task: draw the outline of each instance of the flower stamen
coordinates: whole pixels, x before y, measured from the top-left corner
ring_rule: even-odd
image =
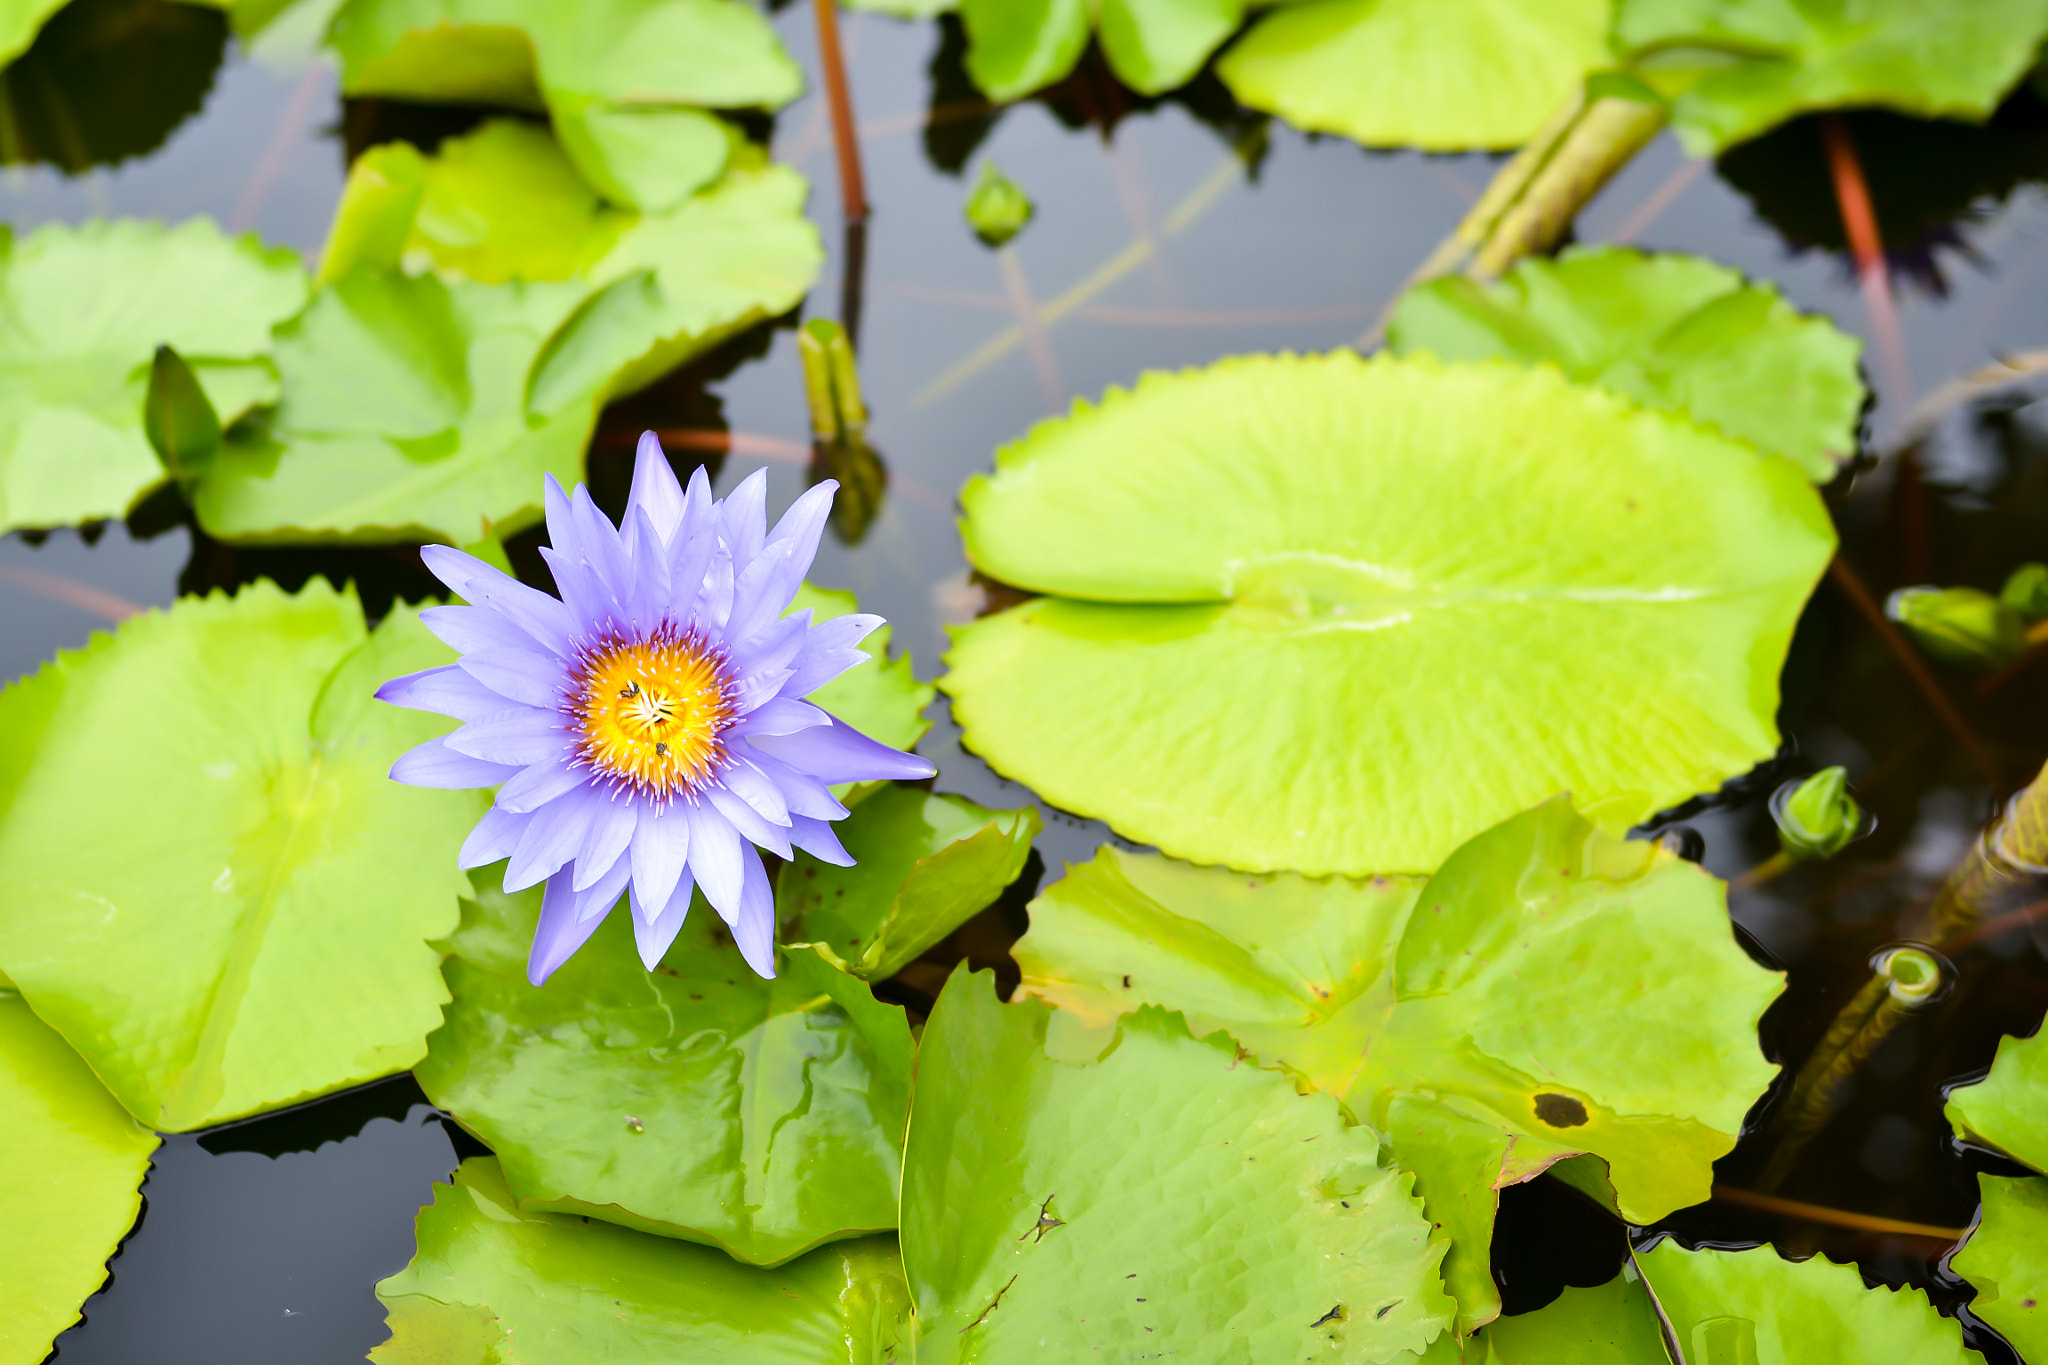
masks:
[[[614,785],[662,801],[690,793],[725,766],[727,753],[720,737],[734,717],[725,657],[696,633],[665,624],[649,634],[610,633],[584,648],[564,705],[576,733],[578,757]]]

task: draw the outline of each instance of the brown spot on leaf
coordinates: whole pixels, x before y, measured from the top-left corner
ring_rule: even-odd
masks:
[[[1551,1127],[1562,1128],[1581,1126],[1589,1122],[1589,1115],[1583,1103],[1575,1098],[1561,1094],[1546,1092],[1534,1096],[1534,1110],[1537,1118]]]

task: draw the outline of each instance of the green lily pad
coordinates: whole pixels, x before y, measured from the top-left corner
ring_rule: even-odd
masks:
[[[453,855],[484,808],[479,794],[399,786],[385,775],[400,753],[450,728],[446,719],[376,704],[371,693],[384,678],[446,662],[451,655],[400,605],[371,633],[354,598],[315,578],[295,597],[265,583],[139,615],[0,694],[0,964],[38,1014],[76,1048],[130,1112],[157,1129],[184,1131],[271,1109],[406,1068],[421,1057],[447,997],[430,941],[453,931],[466,885]],[[109,856],[109,829],[119,828],[118,856]]]
[[[330,38],[342,59],[343,92],[429,102],[482,103],[547,110],[584,178],[620,204],[649,209],[666,208],[719,171],[730,145],[722,126],[702,109],[779,108],[802,93],[802,75],[761,11],[738,0],[347,0],[334,20]]]
[[[369,1355],[376,1365],[474,1365],[515,1359],[525,1365],[666,1365],[678,1361],[744,1360],[749,1365],[886,1365],[907,1300],[894,1238],[880,1237],[836,1244],[772,1271],[741,1265],[714,1250],[585,1219],[525,1211],[513,1198],[494,1159],[470,1158],[417,1217],[418,1251],[407,1268],[377,1285],[393,1336]]]
[[[0,6],[0,63],[9,62],[28,49],[45,22],[65,4],[67,0],[6,0]]]
[[[1152,1357],[1217,1361],[1307,1359],[1384,1362],[1421,1350],[1448,1326],[1451,1306],[1436,1280],[1441,1250],[1400,1172],[1383,1166],[1372,1129],[1350,1125],[1329,1095],[1298,1095],[1287,1078],[1240,1063],[1237,1046],[1221,1033],[1197,1041],[1179,1016],[1147,1009],[1120,1020],[1113,1035],[1085,1036],[1067,1015],[1034,1001],[999,1004],[992,975],[959,968],[943,990],[922,1037],[903,1175],[902,1252],[917,1316],[919,1365]]]
[[[1438,151],[1514,147],[1532,138],[1588,72],[1606,63],[1610,0],[1312,0],[1279,8],[1262,20],[1218,62],[1217,72],[1239,101],[1309,131],[1333,132],[1371,146],[1413,146]]]
[[[308,287],[305,270],[291,250],[264,248],[252,234],[230,239],[208,219],[198,217],[173,228],[142,220],[92,221],[79,227],[50,224],[21,239],[0,238],[0,530],[122,516],[167,475],[143,433],[143,401],[155,349],[168,343],[191,364],[224,424],[276,395],[276,376],[265,359],[272,327],[304,306]]]
[[[856,862],[848,868],[827,864],[801,853],[777,880],[778,919],[786,925],[786,941],[815,940],[854,975],[867,980],[887,979],[993,901],[1020,873],[1042,823],[1034,807],[994,812],[961,798],[892,784],[862,803],[839,829],[842,844]]]
[[[0,1172],[0,1365],[37,1365],[48,1355],[54,1338],[79,1318],[81,1305],[105,1280],[107,1262],[133,1224],[140,1207],[139,1187],[159,1139],[136,1123],[57,1033],[39,1021],[17,994],[0,991],[0,1129],[7,1133],[8,1156]]]
[[[543,989],[527,984],[526,964],[540,905],[541,887],[507,897],[481,872],[444,971],[453,1000],[415,1073],[430,1098],[493,1148],[523,1208],[580,1213],[645,1231],[714,1245],[751,1264],[780,1264],[824,1242],[893,1227],[913,1046],[902,1009],[876,1002],[865,984],[836,971],[808,949],[781,953],[774,981],[757,978],[700,896],[661,965],[650,974],[635,951],[629,909],[618,910]]]
[[[1716,1365],[1721,1361],[1776,1365],[1862,1365],[1875,1360],[1913,1361],[1915,1365],[1965,1365],[1982,1359],[1965,1346],[1958,1323],[1939,1314],[1921,1289],[1867,1288],[1856,1266],[1835,1264],[1820,1257],[1788,1262],[1769,1246],[1736,1252],[1706,1248],[1689,1252],[1668,1240],[1637,1258],[1643,1275],[1670,1322],[1687,1360]]]
[[[2048,1252],[2048,1179],[2033,1177],[2016,1179],[1978,1174],[1982,1203],[1978,1224],[1950,1262],[1950,1269],[1973,1285],[1977,1292],[1970,1306],[1973,1313],[1996,1329],[2027,1360],[2048,1359]]]
[[[1402,299],[1389,324],[1388,345],[1396,353],[1427,351],[1445,360],[1503,359],[1523,364],[1556,363],[1570,379],[1610,390],[1645,406],[1665,409],[1794,460],[1817,484],[1829,481],[1855,449],[1858,422],[1866,394],[1856,367],[1861,344],[1818,315],[1801,315],[1770,284],[1746,283],[1739,272],[1698,257],[1605,248],[1572,249],[1556,260],[1526,258],[1491,287],[1463,277],[1445,277],[1415,288]]]
[[[971,480],[962,494],[966,552],[985,574],[1047,596],[957,629],[943,680],[967,746],[1053,803],[1176,856],[1246,868],[1358,874],[1427,871],[1477,832],[1564,789],[1620,827],[1741,773],[1776,750],[1777,677],[1801,606],[1833,551],[1834,533],[1814,488],[1789,462],[1540,369],[1340,353],[1238,357],[1203,370],[1150,374],[999,451],[995,475]]]
[[[879,742],[905,751],[912,749],[931,724],[922,714],[935,695],[935,687],[914,677],[910,656],[890,653],[891,628],[885,624],[866,637],[861,647],[872,657],[808,695],[807,699]],[[817,588],[806,581],[791,603],[791,611],[811,610],[817,623],[860,609],[852,592]],[[844,786],[834,788],[844,803],[883,786],[877,783]]]
[[[902,19],[934,19],[940,14],[953,12],[958,8],[959,0],[845,0],[844,7],[850,10],[879,13]]]
[[[1625,1266],[1623,1274],[1601,1286],[1588,1288],[1566,1287],[1558,1299],[1531,1313],[1502,1318],[1485,1327],[1466,1343],[1463,1360],[1471,1365],[1670,1365],[1651,1300],[1641,1281]],[[1718,1357],[1708,1357],[1697,1365],[1719,1365]]]
[[[1956,9],[1915,0],[1870,0],[1848,7],[1835,0],[1777,0],[1765,5],[1732,0],[1616,0],[1613,39],[1617,49],[1632,54],[1631,68],[1672,98],[1672,125],[1693,155],[1710,156],[1806,111],[1880,105],[1923,117],[1982,121],[2031,67],[2048,25],[2048,5],[2041,0],[1980,0]]]
[[[958,8],[970,42],[964,64],[974,83],[993,99],[1007,102],[1063,80],[1075,67],[1093,32],[1112,71],[1122,83],[1144,95],[1157,95],[1186,84],[1241,23],[1246,0],[1070,0],[959,0]]]
[[[2002,1038],[1991,1070],[1983,1081],[1951,1090],[1944,1112],[1956,1131],[1967,1139],[1999,1149],[2036,1170],[2048,1173],[2048,1040],[2048,1030],[2025,1039]]]
[[[1145,1003],[1183,1011],[1196,1033],[1223,1028],[1261,1060],[1343,1100],[1349,1110],[1387,1133],[1396,1159],[1413,1172],[1431,1219],[1454,1239],[1443,1271],[1467,1332],[1500,1310],[1488,1260],[1498,1188],[1532,1177],[1566,1155],[1588,1151],[1606,1160],[1622,1214],[1640,1225],[1709,1197],[1713,1161],[1731,1150],[1745,1112],[1776,1071],[1761,1055],[1754,1030],[1784,978],[1753,963],[1728,930],[1723,886],[1695,866],[1643,843],[1607,839],[1560,798],[1500,824],[1459,849],[1431,880],[1252,877],[1106,848],[1031,903],[1031,929],[1014,947],[1025,990],[1098,1027]]]

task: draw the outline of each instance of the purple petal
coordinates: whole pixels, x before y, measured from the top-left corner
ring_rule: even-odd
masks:
[[[422,624],[441,641],[461,653],[490,648],[535,650],[535,643],[526,633],[500,614],[479,605],[432,606],[419,613]]]
[[[580,922],[576,915],[576,895],[571,887],[571,874],[565,870],[549,878],[530,955],[527,976],[530,984],[539,987],[586,942],[601,921],[601,916]]]
[[[856,612],[813,625],[807,637],[802,652],[792,666],[795,671],[787,690],[789,696],[804,697],[846,671],[873,656],[853,646],[883,623],[881,617]]]
[[[581,559],[544,545],[540,551],[559,592],[575,618],[587,629],[602,629],[617,616],[617,611],[609,600],[597,575]]]
[[[574,746],[560,711],[521,707],[499,711],[465,724],[447,737],[450,749],[489,761],[524,767],[554,759],[568,759]]]
[[[422,560],[446,583],[451,577],[435,567],[437,561],[466,560],[464,586],[456,591],[470,604],[497,612],[519,628],[529,639],[554,652],[561,652],[573,631],[573,621],[566,606],[556,598],[519,582],[496,568],[447,547],[431,545],[422,548]]]
[[[465,871],[490,864],[510,856],[532,815],[506,811],[494,805],[470,832],[458,853],[457,867]]]
[[[634,934],[639,954],[646,968],[651,971],[657,966],[684,924],[694,893],[694,886],[687,877],[678,883],[668,902],[652,915],[646,914],[644,906],[635,893],[632,900]]]
[[[691,843],[691,825],[681,805],[671,805],[660,812],[649,806],[640,809],[630,845],[633,884],[638,895],[649,905],[664,906],[684,873]]]
[[[722,815],[707,805],[685,805],[677,808],[686,813],[690,828],[689,869],[707,901],[729,923],[739,904],[743,880],[741,861],[743,844],[739,835]]]
[[[517,813],[530,812],[567,793],[586,781],[586,773],[565,763],[550,761],[531,765],[506,781],[497,798],[498,804],[508,810]]]
[[[736,572],[743,571],[761,551],[765,538],[766,525],[765,518],[766,473],[765,466],[741,482],[719,507],[721,533],[731,553]]]
[[[630,801],[614,798],[605,801],[601,809],[594,815],[589,833],[577,856],[576,891],[582,892],[609,872],[627,850],[637,821],[636,810]]]
[[[763,818],[776,825],[787,826],[789,822],[789,808],[785,799],[772,780],[757,768],[743,761],[738,761],[729,766],[722,775],[722,786],[750,807]]]
[[[704,798],[742,837],[785,858],[792,857],[788,826],[771,823],[741,799],[719,785],[712,785],[703,792]]]
[[[750,967],[764,979],[774,979],[774,934],[775,922],[773,892],[758,854],[751,848],[744,851],[744,882],[741,900],[736,915],[727,920],[732,929],[735,942]]]
[[[578,485],[571,499],[571,511],[580,541],[581,557],[597,574],[611,599],[623,614],[632,586],[632,570],[624,550],[619,531],[596,506],[583,485]]]
[[[791,576],[791,548],[787,541],[769,545],[736,577],[733,605],[725,626],[726,639],[743,643],[766,627],[778,621],[787,609],[802,578],[801,570]]]
[[[431,788],[456,789],[492,786],[506,781],[519,771],[514,767],[489,762],[456,752],[446,747],[445,736],[421,744],[400,757],[389,771],[391,779],[405,784]]]
[[[756,734],[783,735],[831,723],[829,715],[817,706],[792,697],[779,695],[768,699],[733,722],[725,733],[728,738],[742,738]]]
[[[508,894],[524,889],[554,875],[574,858],[587,836],[596,807],[604,804],[604,795],[587,788],[550,804],[546,810],[533,814],[509,860],[504,877],[504,889]]]
[[[834,724],[784,736],[763,735],[750,737],[748,743],[758,750],[783,761],[802,772],[829,783],[933,776],[936,770],[928,761],[877,742],[835,718]]]
[[[829,821],[796,814],[792,820],[791,844],[821,861],[839,866],[853,866],[856,860],[845,851]]]
[[[661,551],[657,532],[644,508],[633,508],[628,511],[627,542],[629,546],[636,540],[651,547],[647,553],[630,556],[632,579],[625,605],[630,618],[642,629],[651,629],[665,618],[676,614],[671,600],[673,596],[667,556]]]
[[[375,697],[392,705],[436,713],[467,721],[505,709],[506,698],[486,687],[456,665],[449,664],[389,680],[376,691]]]
[[[799,581],[813,560],[838,487],[837,480],[825,479],[814,485],[798,498],[784,514],[767,538],[766,544],[788,543],[798,564],[797,574]]]
[[[561,660],[526,648],[491,647],[463,653],[458,665],[485,685],[512,701],[535,707],[552,707],[559,702],[559,690],[564,678]]]
[[[494,567],[475,557],[447,546],[431,545],[422,547],[421,558],[425,567],[454,593],[467,599],[470,582],[481,574],[497,572]]]
[[[731,693],[735,712],[743,716],[778,695],[791,676],[791,669],[775,669],[771,671],[756,671],[742,678],[733,686]]]
[[[799,772],[785,763],[747,745],[735,752],[735,761],[754,765],[774,782],[783,797],[792,816],[801,815],[824,820],[843,819],[849,812],[831,793],[827,785],[815,778]]]
[[[727,639],[740,641],[729,650],[735,669],[742,677],[757,672],[771,671],[787,675],[802,652],[809,632],[808,610],[768,625],[745,640],[733,635]]]
[[[600,919],[615,907],[627,889],[630,877],[630,861],[622,857],[614,861],[612,869],[586,889],[575,894],[575,912],[579,921]]]
[[[644,553],[654,558],[673,535],[682,518],[684,492],[653,431],[645,431],[639,441],[624,530],[626,549],[629,555]],[[652,544],[639,540],[634,523],[635,511],[645,513],[652,528],[659,539]]]

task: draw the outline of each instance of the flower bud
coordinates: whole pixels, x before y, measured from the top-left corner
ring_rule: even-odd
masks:
[[[1906,587],[1893,593],[1887,603],[1887,614],[1904,628],[1927,653],[1941,661],[1988,671],[2015,661],[2027,651],[2025,623],[2015,608],[1979,589]]]
[[[1830,858],[1867,829],[1865,814],[1848,792],[1844,767],[1828,767],[1801,781],[1787,782],[1773,794],[1770,807],[1784,853],[1794,860],[1804,861]]]
[[[2000,593],[2000,600],[2029,624],[2048,618],[2048,564],[2034,562],[2021,565],[2009,576]]]
[[[981,176],[965,207],[965,216],[978,237],[990,247],[1000,247],[1013,238],[1027,223],[1035,211],[1033,203],[1021,188],[998,170],[992,161],[984,161]]]

